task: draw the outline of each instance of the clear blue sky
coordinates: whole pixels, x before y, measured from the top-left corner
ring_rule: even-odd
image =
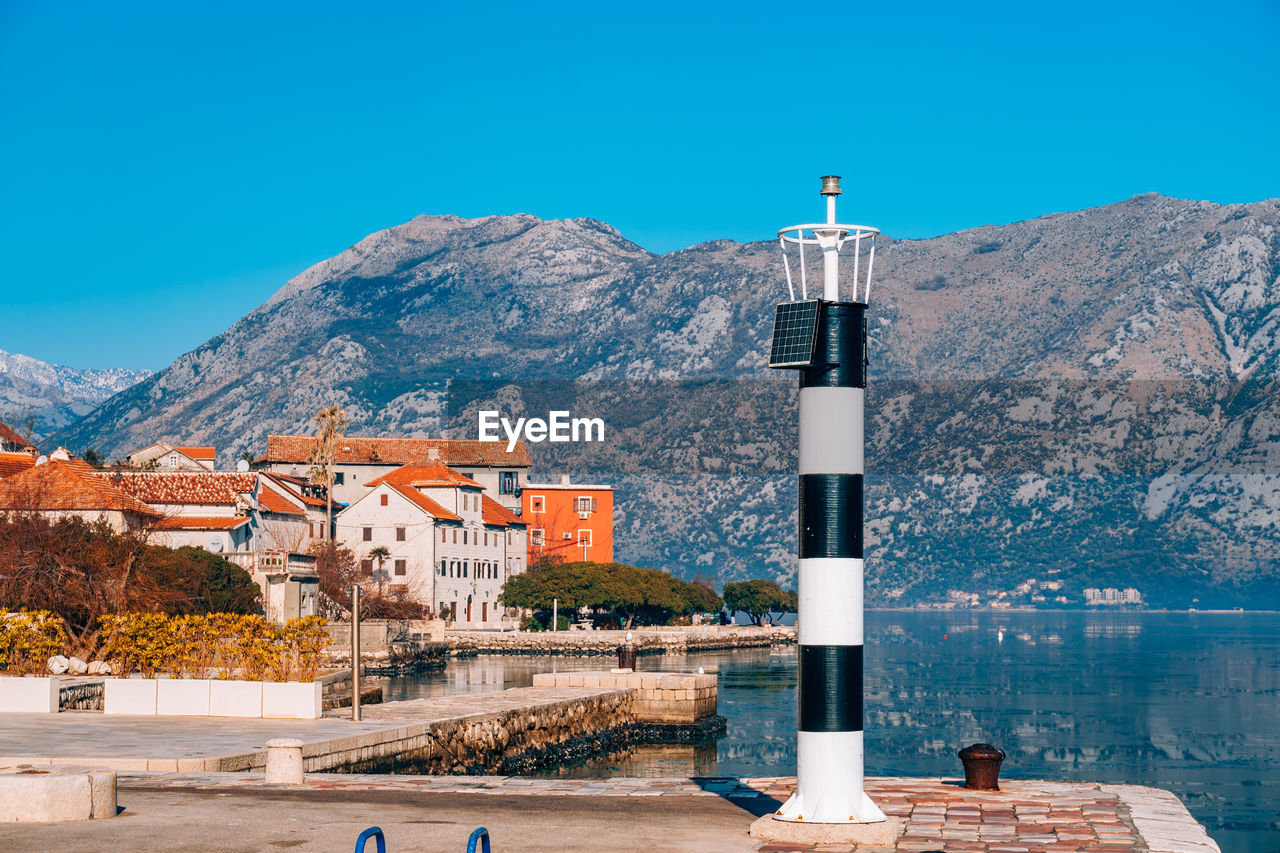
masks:
[[[606,220],[649,250],[667,251],[712,238],[760,239],[819,210],[815,177],[831,171],[847,177],[841,214],[910,238],[1107,203],[1145,192],[1237,203],[1280,196],[1280,2],[833,4],[822,18],[819,4],[592,3],[329,4],[48,3],[0,0],[0,250],[0,348],[78,367],[161,367],[236,321],[299,271],[371,233],[423,213],[532,213],[545,218],[587,216]]]

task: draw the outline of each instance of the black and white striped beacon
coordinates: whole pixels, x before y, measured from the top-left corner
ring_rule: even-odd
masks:
[[[799,370],[799,639],[797,791],[773,816],[782,821],[849,824],[881,822],[886,817],[864,792],[863,713],[863,484],[864,394],[866,383],[866,313],[874,258],[876,228],[836,223],[836,199],[841,193],[838,176],[823,176],[821,193],[826,199],[826,222],[785,227],[778,232],[790,300],[777,305],[769,367]],[[821,254],[822,290],[810,295],[807,267]],[[841,250],[852,263],[852,275],[840,286]]]

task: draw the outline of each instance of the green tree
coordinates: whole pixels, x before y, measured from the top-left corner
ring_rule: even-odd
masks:
[[[772,614],[780,615],[789,611],[794,612],[797,608],[797,596],[795,591],[783,590],[775,581],[760,579],[741,582],[732,582],[725,584],[723,599],[730,611],[741,611],[747,613],[756,626],[767,620],[770,625],[777,621]]]
[[[715,590],[713,583],[707,578],[695,576],[694,580],[688,584],[687,596],[692,607],[690,612],[697,613],[715,613],[720,611],[724,603],[722,598]]]
[[[625,619],[625,627],[629,628],[637,622],[648,624],[667,624],[674,615],[685,615],[705,609],[707,604],[715,604],[719,601],[712,590],[709,598],[706,591],[660,570],[640,568],[620,563],[579,562],[545,563],[531,568],[528,572],[511,577],[504,586],[501,598],[506,606],[550,611],[554,599],[563,613],[586,607],[617,614]]]
[[[317,425],[316,444],[311,452],[309,474],[311,482],[323,484],[325,488],[327,525],[324,538],[329,540],[333,528],[332,521],[332,488],[334,484],[334,473],[333,468],[337,461],[337,450],[344,431],[350,423],[345,411],[336,405],[332,405],[321,410],[312,419]]]
[[[246,570],[215,554],[200,548],[188,546],[172,549],[160,546],[147,546],[139,556],[135,570],[137,574],[150,580],[159,592],[159,609],[170,614],[196,614],[215,613],[258,614],[262,612],[260,587]]]
[[[378,546],[370,550],[369,557],[377,561],[378,567],[378,596],[381,598],[383,594],[383,581],[384,575],[383,568],[385,561],[392,555],[386,546]]]

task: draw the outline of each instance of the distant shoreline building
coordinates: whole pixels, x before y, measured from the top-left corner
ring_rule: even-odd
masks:
[[[1130,604],[1144,604],[1141,593],[1138,589],[1130,587],[1122,590],[1109,587],[1101,589],[1094,587],[1084,589],[1084,596],[1086,604],[1092,606],[1112,606]]]

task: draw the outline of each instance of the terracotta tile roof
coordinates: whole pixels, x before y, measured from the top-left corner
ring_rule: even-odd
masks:
[[[436,502],[410,486],[396,483],[387,483],[388,487],[404,497],[429,514],[439,520],[462,521],[461,517],[449,511]]]
[[[196,461],[213,461],[216,457],[216,448],[211,446],[173,446],[173,449],[183,454]]]
[[[65,461],[51,461],[0,481],[0,509],[70,510],[101,511],[113,510],[128,512],[150,517],[159,517],[159,513],[104,477],[83,473]]]
[[[528,524],[505,507],[487,495],[482,495],[482,519],[485,524],[497,526],[518,526],[527,527]]]
[[[304,489],[308,482],[302,478],[270,472],[262,472],[264,476],[276,483],[288,494],[308,505],[322,508],[326,506],[326,502],[323,498],[314,497],[306,493]]]
[[[22,472],[34,466],[36,458],[34,455],[25,452],[15,453],[0,452],[0,479]]]
[[[270,488],[264,486],[259,489],[257,497],[258,502],[263,509],[273,513],[291,515],[304,515],[305,511],[299,508],[282,495]]]
[[[531,467],[531,462],[525,442],[519,441],[511,453],[506,453],[506,442],[483,442],[476,440],[433,439],[425,438],[389,438],[344,436],[338,444],[338,462],[348,464],[389,464],[394,465],[421,464],[431,460],[429,454],[432,449],[439,452],[439,461],[453,466]],[[265,461],[269,463],[308,463],[316,441],[315,436],[269,435]]]
[[[383,483],[395,483],[419,487],[428,486],[463,486],[475,488],[483,488],[479,483],[438,462],[433,461],[424,464],[403,466],[367,483],[370,488]]]
[[[0,443],[8,443],[22,448],[26,448],[32,450],[36,449],[33,445],[4,423],[0,421]]]
[[[249,523],[250,519],[246,516],[226,517],[213,517],[175,516],[161,519],[154,528],[158,530],[232,530]]]
[[[113,479],[117,476],[121,477],[120,486],[143,502],[154,504],[183,504],[236,505],[241,502],[241,495],[252,495],[256,486],[258,475],[254,473],[226,472],[121,472],[111,473],[99,472],[99,476]]]

